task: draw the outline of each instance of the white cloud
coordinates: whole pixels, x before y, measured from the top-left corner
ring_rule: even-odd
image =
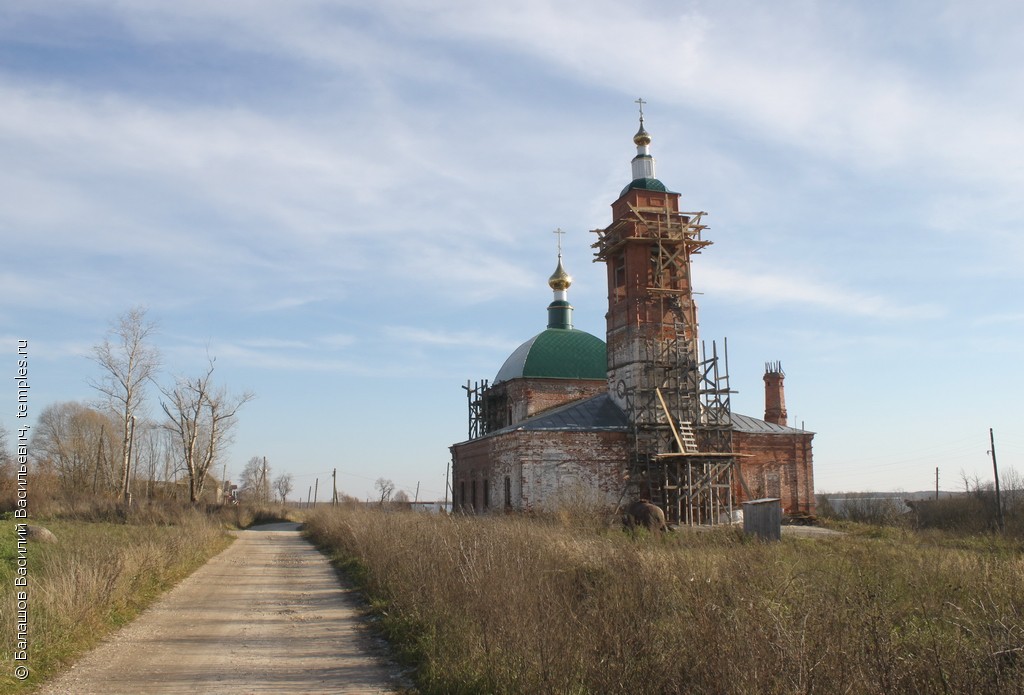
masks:
[[[190,105],[156,107],[128,97],[97,97],[69,88],[36,89],[0,79],[0,138],[19,176],[0,174],[13,194],[0,203],[0,223],[25,235],[25,245],[39,253],[40,244],[60,246],[64,251],[125,257],[129,267],[147,274],[149,282],[206,288],[265,286],[268,277],[288,277],[285,298],[247,294],[247,300],[259,310],[279,310],[345,295],[364,269],[376,274],[380,266],[398,266],[401,284],[416,284],[424,291],[456,292],[467,286],[467,297],[489,296],[522,284],[516,265],[480,250],[479,242],[505,233],[492,224],[478,224],[487,205],[481,195],[452,199],[452,207],[466,212],[455,218],[444,207],[416,205],[420,198],[434,201],[441,188],[473,190],[467,171],[437,152],[436,133],[415,133],[410,123],[394,127],[380,143],[370,138],[352,147],[352,135],[310,130],[246,110]],[[422,235],[444,225],[465,236],[464,226],[473,224],[475,241],[447,242],[442,250]],[[49,277],[56,306],[66,305],[76,294],[60,285],[62,273]],[[94,290],[104,283],[98,276],[90,281]],[[162,269],[155,275],[145,269],[152,264]],[[395,252],[399,262],[380,260]]]
[[[502,351],[512,350],[518,344],[514,341],[506,340],[494,335],[478,332],[457,332],[426,329],[413,326],[398,326],[387,328],[385,333],[392,338],[414,344],[441,347],[453,347],[475,349],[481,348]]]
[[[312,352],[306,348],[298,349],[288,347],[287,341],[261,340],[235,340],[220,339],[207,343],[188,341],[178,343],[163,349],[169,364],[177,364],[177,371],[186,373],[193,368],[203,368],[208,358],[215,358],[218,369],[255,369],[261,371],[306,372],[319,372],[358,375],[367,375],[381,372],[379,365],[353,359],[342,359]]]
[[[592,84],[623,88],[646,96],[654,112],[666,113],[665,103],[756,130],[759,137],[784,143],[796,151],[838,160],[862,170],[911,169],[908,173],[968,180],[975,184],[1020,185],[1024,175],[1014,163],[1024,157],[1024,132],[1018,127],[1022,96],[1004,88],[1013,81],[980,86],[973,70],[941,75],[933,65],[893,51],[903,32],[938,23],[934,16],[910,7],[903,12],[872,12],[854,7],[831,7],[829,12],[805,3],[718,5],[711,7],[693,3],[681,10],[677,3],[624,4],[605,2],[577,5],[538,0],[512,6],[454,1],[429,4],[390,2],[396,22],[407,31],[488,44],[535,56]],[[972,37],[982,37],[991,27],[983,23],[973,27]],[[1002,41],[1020,42],[1001,32]],[[940,43],[933,50],[948,48]]]
[[[65,88],[36,89],[0,81],[0,98],[6,106],[0,113],[0,137],[8,142],[11,156],[58,185],[82,185],[116,177],[132,191],[153,184],[168,186],[191,205],[210,204],[228,219],[246,220],[255,217],[276,222],[300,235],[321,236],[326,228],[336,233],[337,226],[325,220],[316,220],[306,211],[312,201],[330,200],[327,193],[355,204],[369,202],[363,181],[388,180],[391,175],[371,158],[344,149],[337,143],[242,109],[199,106],[157,107],[125,97],[101,97]]]
[[[406,291],[419,282],[432,293],[441,292],[447,301],[474,304],[500,297],[507,297],[521,290],[535,286],[533,274],[507,251],[503,254],[501,248],[487,248],[473,240],[449,237],[417,240],[395,248],[396,256],[390,265],[389,276],[407,280],[396,285]],[[413,284],[407,281],[415,277]]]
[[[810,278],[737,269],[704,260],[697,275],[697,286],[703,292],[738,302],[768,305],[805,307],[842,315],[855,315],[886,319],[932,319],[941,317],[944,313],[940,307],[929,304],[906,305],[877,294],[869,294],[847,289]]]

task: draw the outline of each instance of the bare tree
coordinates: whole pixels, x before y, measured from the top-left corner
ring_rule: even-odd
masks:
[[[8,430],[0,422],[0,496],[3,496],[14,477],[14,459],[11,455],[9,448]]]
[[[240,488],[245,499],[266,503],[270,501],[270,467],[265,457],[253,456],[248,462],[242,472],[240,482]]]
[[[127,500],[129,485],[129,475],[132,453],[134,422],[144,403],[146,395],[145,388],[148,381],[152,380],[161,363],[158,350],[147,343],[155,329],[155,324],[146,320],[146,310],[141,307],[134,307],[123,314],[112,324],[102,342],[93,348],[93,359],[105,372],[100,380],[89,383],[102,394],[112,410],[117,413],[121,432],[120,475],[118,486],[118,496],[123,500]]]
[[[407,492],[403,490],[399,490],[391,497],[390,506],[396,509],[411,509],[412,503]]]
[[[211,383],[216,361],[211,359],[207,370],[202,376],[177,378],[173,389],[162,391],[167,400],[161,400],[161,406],[168,419],[167,427],[174,434],[189,481],[189,494],[191,503],[196,503],[201,497],[208,473],[222,451],[230,442],[230,435],[237,413],[242,406],[255,397],[250,391],[232,397],[224,387],[216,387]]]
[[[382,505],[388,501],[395,487],[394,483],[389,479],[381,478],[376,479],[375,486],[381,493],[380,504]]]
[[[110,454],[117,449],[116,421],[106,414],[77,402],[59,402],[47,406],[41,411],[34,430],[30,448],[37,463],[53,470],[62,489],[66,492],[78,495],[90,490],[94,495],[118,489],[116,478],[118,465]]]
[[[166,470],[161,473],[160,468],[169,457],[171,441],[171,434],[159,423],[147,418],[143,420],[137,420],[135,429],[134,460],[132,468],[132,476],[137,482],[144,481],[147,498],[152,498],[155,493],[155,483],[162,474],[163,481],[170,481],[171,477],[170,473]]]
[[[281,503],[284,504],[287,499],[287,495],[293,490],[292,475],[289,473],[285,473],[275,478],[273,486],[280,498]]]
[[[9,435],[7,430],[3,423],[0,423],[0,467],[5,467],[12,463],[12,459],[9,448]]]

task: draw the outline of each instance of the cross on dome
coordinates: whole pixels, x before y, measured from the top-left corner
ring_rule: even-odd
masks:
[[[557,235],[557,241],[558,255],[560,259],[562,254],[561,243],[561,236],[567,233],[559,228],[555,228],[557,229],[552,232]]]

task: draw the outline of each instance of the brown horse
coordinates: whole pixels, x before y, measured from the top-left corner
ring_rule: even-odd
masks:
[[[668,531],[664,512],[661,508],[645,499],[640,499],[632,503],[627,507],[623,516],[623,524],[627,529],[646,528],[651,531]]]

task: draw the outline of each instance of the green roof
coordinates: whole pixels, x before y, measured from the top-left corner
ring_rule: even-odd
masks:
[[[496,383],[522,377],[580,379],[605,379],[607,375],[606,347],[604,341],[588,333],[575,329],[549,328],[524,343],[511,354],[499,371],[494,381]]]
[[[653,178],[644,177],[635,179],[620,192],[620,197],[626,193],[629,189],[639,189],[663,192],[670,192],[660,180]]]

